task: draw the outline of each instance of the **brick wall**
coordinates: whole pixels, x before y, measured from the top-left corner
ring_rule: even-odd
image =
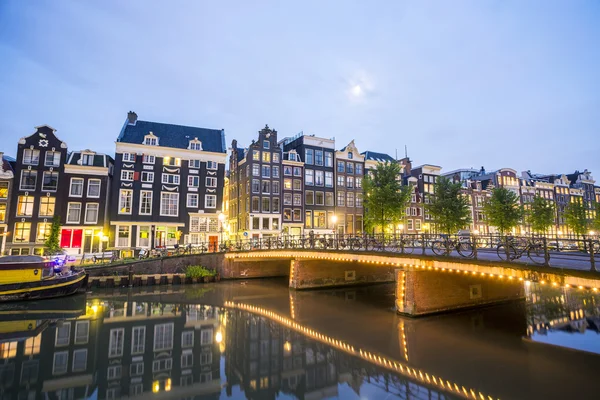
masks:
[[[292,263],[292,274],[290,277],[290,287],[297,289],[319,288],[324,287],[390,282],[394,282],[394,268],[378,266],[357,262],[340,262],[325,260],[294,260]]]

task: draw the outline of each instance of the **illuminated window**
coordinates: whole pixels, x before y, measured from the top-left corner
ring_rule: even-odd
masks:
[[[0,359],[7,359],[16,357],[18,341],[13,341],[11,342],[0,343]],[[38,347],[38,351],[39,353],[39,349]]]
[[[33,196],[19,196],[18,199],[16,216],[32,216],[33,210],[34,199]]]

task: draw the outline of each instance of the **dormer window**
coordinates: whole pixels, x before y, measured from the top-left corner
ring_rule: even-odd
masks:
[[[263,143],[263,149],[269,149],[270,147],[270,142],[268,140],[264,140]]]
[[[195,136],[194,140],[190,140],[189,143],[188,149],[193,150],[202,150],[202,142],[196,137]]]
[[[353,153],[352,152],[348,152],[348,157],[346,158],[350,159],[353,159]]]
[[[157,136],[152,133],[154,132],[149,132],[149,134],[144,137],[144,141],[143,143],[144,145],[157,146],[159,141]]]
[[[94,154],[88,153],[83,153],[81,156],[81,165],[89,165],[89,166],[93,165],[94,158]]]

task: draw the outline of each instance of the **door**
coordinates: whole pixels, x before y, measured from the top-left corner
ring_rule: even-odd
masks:
[[[208,251],[216,252],[218,249],[218,236],[209,236],[209,242]]]

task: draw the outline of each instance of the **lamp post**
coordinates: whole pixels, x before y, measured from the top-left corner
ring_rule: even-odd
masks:
[[[224,242],[223,241],[223,225],[226,217],[224,213],[220,212],[218,216],[218,219],[220,223],[220,243]]]
[[[331,218],[331,222],[333,223],[334,233],[334,240],[336,243],[336,248],[337,246],[337,227],[336,225],[338,218],[336,215],[333,215]]]

